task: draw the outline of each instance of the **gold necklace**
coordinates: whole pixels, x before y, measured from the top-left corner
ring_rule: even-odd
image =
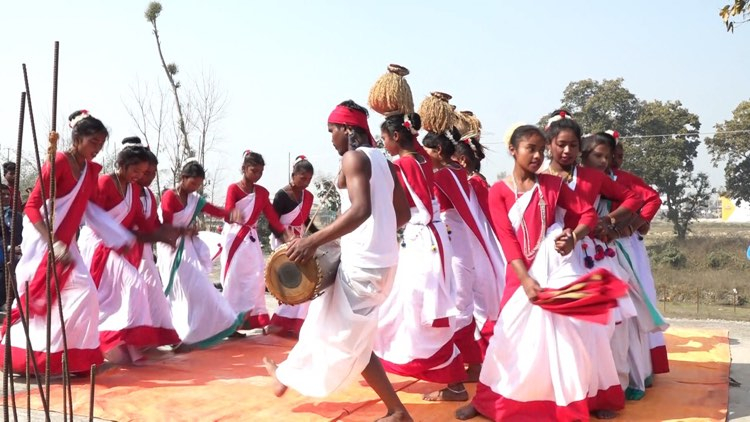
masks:
[[[562,178],[565,183],[569,183],[572,181],[573,177],[573,170],[572,170],[568,172],[563,176],[562,177],[562,172],[558,172],[550,165],[548,169],[551,175],[556,176]]]

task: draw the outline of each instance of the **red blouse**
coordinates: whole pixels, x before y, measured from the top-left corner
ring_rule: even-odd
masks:
[[[128,215],[122,220],[121,224],[125,227],[132,230],[136,227],[142,232],[151,232],[156,228],[152,220],[146,217],[143,208],[141,197],[142,187],[135,183],[131,183],[132,197],[132,202]],[[100,176],[98,180],[98,193],[94,202],[106,211],[110,210],[121,203],[124,199],[118,190],[112,175],[106,174]]]
[[[513,227],[509,217],[509,212],[517,200],[515,193],[504,181],[497,181],[489,191],[489,203],[493,226],[503,249],[508,264],[516,259],[524,259],[521,246],[516,231]],[[584,201],[556,176],[541,174],[538,176],[538,183],[542,191],[547,206],[546,219],[546,227],[551,226],[555,220],[555,208],[560,207],[580,217],[579,223],[588,226],[592,231],[597,223],[598,217],[592,206]],[[535,221],[526,221],[529,231],[536,233],[540,231],[539,222]]]
[[[251,216],[244,216],[246,219],[245,225],[252,226],[256,224],[261,212],[265,215],[274,234],[280,234],[284,232],[285,228],[281,222],[269,198],[269,191],[260,185],[255,184],[254,189],[255,197],[253,210]],[[236,207],[236,203],[247,196],[248,194],[239,187],[237,183],[229,184],[226,196],[225,209],[230,211]]]
[[[184,209],[184,205],[182,204],[178,195],[171,189],[164,192],[162,196],[162,200],[161,204],[163,221],[164,224],[172,224],[174,214]],[[226,219],[229,215],[229,211],[207,202],[203,207],[202,212],[218,218]]]
[[[575,193],[580,196],[582,200],[593,207],[598,195],[619,203],[621,207],[626,208],[632,212],[637,212],[643,204],[643,202],[638,195],[623,185],[615,182],[603,172],[593,169],[578,166],[576,169],[577,175],[576,180]],[[566,228],[574,228],[578,225],[579,217],[576,213],[566,212],[564,220],[564,224]]]
[[[644,204],[640,210],[641,217],[648,221],[652,221],[659,211],[662,204],[661,199],[657,191],[652,188],[641,178],[629,172],[619,169],[615,171],[617,183],[626,186],[635,192],[642,200]],[[622,204],[613,202],[612,208],[615,209]]]
[[[60,225],[54,236],[68,245],[73,241],[80,225],[88,201],[96,197],[97,193],[97,178],[102,166],[93,162],[87,162],[86,173],[80,176],[85,178],[79,191],[66,217],[66,223]],[[44,220],[41,209],[43,204],[40,179],[44,182],[45,188],[49,194],[51,175],[50,163],[46,161],[42,168],[41,178],[37,180],[25,206],[24,211],[33,225]],[[63,197],[72,191],[78,182],[72,171],[67,156],[62,152],[57,152],[55,159],[55,170],[56,198]]]

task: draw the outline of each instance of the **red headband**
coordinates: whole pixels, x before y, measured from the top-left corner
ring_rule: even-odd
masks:
[[[339,105],[331,113],[328,119],[328,123],[333,124],[346,125],[359,128],[365,130],[368,136],[371,146],[375,147],[376,143],[370,132],[366,116],[364,113]]]

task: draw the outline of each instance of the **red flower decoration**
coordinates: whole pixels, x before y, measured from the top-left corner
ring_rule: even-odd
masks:
[[[403,126],[407,128],[407,129],[411,129],[411,122],[409,121],[405,121],[403,124]]]
[[[616,140],[619,139],[620,135],[618,131],[613,131],[613,135],[612,135]]]
[[[565,111],[560,111],[560,114],[559,112],[560,117],[565,118],[567,114]]]
[[[588,244],[586,243],[582,243],[581,246],[584,251],[588,249]]]

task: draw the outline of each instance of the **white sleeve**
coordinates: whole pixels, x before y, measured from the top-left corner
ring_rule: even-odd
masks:
[[[86,208],[84,217],[86,223],[102,240],[105,246],[114,249],[118,249],[124,246],[133,244],[136,240],[135,235],[116,221],[105,211],[102,208],[90,201],[89,201]]]

